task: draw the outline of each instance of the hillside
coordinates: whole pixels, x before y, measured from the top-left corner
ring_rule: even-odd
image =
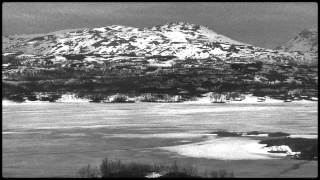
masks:
[[[181,95],[188,99],[208,92],[225,93],[235,92],[240,93],[250,93],[260,96],[268,95],[278,98],[286,98],[296,96],[317,96],[317,66],[304,63],[305,55],[279,50],[273,50],[257,47],[237,41],[217,33],[203,26],[181,22],[145,28],[136,28],[117,25],[97,28],[89,28],[67,31],[69,30],[39,35],[21,35],[4,37],[3,42],[2,66],[3,98],[15,99],[23,97],[33,97],[38,93],[49,93],[59,96],[70,91],[82,97],[101,98],[117,93],[122,93],[135,96],[147,93],[152,93],[174,95]]]
[[[225,36],[219,34],[203,26],[181,22],[176,23],[171,23],[142,29],[117,25],[88,29],[88,28],[62,33],[63,31],[41,35],[34,35],[14,36],[4,37],[3,46],[3,52],[14,52],[21,51],[25,54],[40,55],[48,56],[52,55],[83,54],[114,55],[118,56],[123,54],[133,56],[174,56],[181,60],[189,58],[196,59],[214,58],[217,57],[223,59],[238,57],[247,57],[262,58],[267,54],[271,56],[280,56],[275,55],[276,51],[256,47],[233,40]],[[287,54],[282,55],[292,58],[300,58]]]
[[[282,44],[275,49],[277,49],[293,53],[300,54],[304,56],[304,61],[308,63],[313,63],[317,64],[318,62],[318,33],[317,29],[305,29],[297,35],[292,39]]]

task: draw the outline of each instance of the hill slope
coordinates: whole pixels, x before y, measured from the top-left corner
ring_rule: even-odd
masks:
[[[144,93],[158,93],[175,95],[179,94],[188,97],[198,96],[207,92],[228,93],[232,92],[245,93],[251,93],[261,96],[268,95],[286,97],[293,94],[313,96],[317,96],[317,66],[304,64],[304,55],[296,53],[261,48],[240,42],[219,34],[203,26],[181,22],[177,22],[142,29],[117,25],[97,28],[89,28],[74,30],[68,30],[40,35],[21,35],[4,37],[2,59],[2,82],[4,83],[3,92],[4,97],[12,99],[16,96],[32,96],[36,93],[46,92],[60,95],[71,91],[81,96],[105,96],[116,93],[121,93],[137,95]]]
[[[272,52],[272,51],[256,47],[233,40],[225,36],[219,34],[203,26],[196,25],[182,22],[172,23],[141,29],[137,28],[115,25],[104,27],[88,29],[89,28],[62,33],[51,33],[43,35],[14,36],[4,37],[3,46],[3,52],[23,51],[25,54],[42,55],[85,54],[116,55],[129,54],[133,56],[175,56],[180,59],[185,59],[189,58],[198,59],[211,58],[218,57],[224,59],[232,57],[255,57],[254,52]],[[265,53],[257,53],[260,55]]]
[[[317,63],[318,61],[318,55],[317,57],[318,51],[318,33],[317,29],[305,29],[292,39],[284,43],[276,48],[277,49],[285,51],[294,53],[295,52],[304,55],[304,61],[305,61],[309,63]]]

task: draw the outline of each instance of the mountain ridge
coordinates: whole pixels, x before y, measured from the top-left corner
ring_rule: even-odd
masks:
[[[37,43],[42,44],[49,43],[47,48],[54,48],[54,43],[58,43],[58,46],[68,40],[74,43],[80,43],[72,40],[78,37],[83,41],[90,41],[93,43],[85,44],[86,48],[93,50],[94,48],[89,46],[96,45],[102,46],[107,43],[101,44],[95,44],[102,41],[106,42],[109,41],[113,41],[112,45],[117,44],[122,44],[126,43],[130,45],[130,47],[137,48],[144,48],[152,46],[150,41],[155,40],[154,42],[158,44],[163,44],[168,47],[170,42],[177,43],[186,43],[189,39],[194,41],[197,38],[204,38],[204,41],[210,42],[215,41],[230,41],[233,43],[241,44],[240,43],[224,36],[222,36],[202,26],[186,23],[168,23],[164,25],[145,28],[137,28],[119,25],[114,25],[97,28],[84,28],[77,31],[62,33],[48,33],[43,36],[37,37],[39,41],[42,38],[50,37],[57,40],[59,42],[42,41],[36,42],[32,42],[31,39],[26,38],[27,42],[21,42],[22,45],[18,43],[14,44],[14,48],[26,46],[27,50],[34,49],[34,51],[31,50],[30,54],[49,54],[51,53],[56,54],[63,53],[56,49],[50,52],[42,51],[36,48],[37,44],[32,43]],[[12,40],[17,39],[21,40],[24,38],[19,36],[13,37],[7,37]],[[94,51],[97,53],[112,53],[109,47],[109,51]],[[65,46],[61,48],[73,49],[76,47],[63,45]],[[131,53],[130,48],[126,47],[119,47],[122,49],[124,48]],[[4,42],[4,51],[9,50]],[[82,53],[79,51],[69,53]],[[147,36],[152,36],[152,38],[147,39]],[[70,52],[68,50],[64,53]],[[201,31],[200,34],[197,30]],[[68,37],[72,38],[71,41]],[[140,41],[137,43],[134,41]],[[144,47],[143,43],[146,44]]]
[[[181,60],[189,58],[197,59],[214,58],[224,59],[241,57],[258,59],[265,58],[266,54],[276,57],[280,55],[292,59],[299,59],[300,62],[304,58],[298,54],[291,54],[281,51],[280,52],[273,50],[264,48],[256,47],[252,45],[237,41],[223,35],[217,33],[204,26],[183,22],[177,22],[143,28],[138,28],[120,25],[113,25],[96,28],[83,28],[71,31],[66,30],[58,31],[54,33],[48,33],[44,35],[14,36],[8,36],[4,38],[2,52],[21,51],[26,54],[41,55],[85,54],[106,54],[111,55],[130,54],[136,56],[174,56]]]

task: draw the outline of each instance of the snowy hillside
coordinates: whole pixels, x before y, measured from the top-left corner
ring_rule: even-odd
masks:
[[[225,36],[219,34],[203,26],[182,22],[165,24],[143,29],[118,25],[114,25],[105,27],[80,29],[69,31],[63,31],[41,35],[30,35],[12,36],[4,37],[3,44],[3,52],[14,52],[21,51],[26,54],[41,55],[48,56],[52,55],[81,54],[108,55],[119,56],[123,55],[130,56],[173,56],[181,60],[190,58],[197,59],[218,58],[224,60],[232,58],[260,58],[280,57],[277,51],[255,47],[244,43],[233,40]],[[300,58],[294,56],[300,56],[286,53],[279,54],[290,58]]]
[[[318,51],[318,33],[317,29],[305,29],[292,39],[284,43],[278,47],[275,49],[277,49],[289,52],[296,53],[304,55],[305,59],[305,61],[312,62],[317,62],[318,60],[318,55],[317,57]]]

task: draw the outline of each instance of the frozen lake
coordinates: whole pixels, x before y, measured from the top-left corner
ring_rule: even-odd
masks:
[[[99,165],[103,158],[130,160],[152,163],[169,163],[176,159],[184,163],[191,162],[199,168],[214,164],[223,167],[231,166],[222,161],[196,158],[187,158],[159,148],[166,146],[173,146],[203,141],[209,133],[218,130],[224,130],[241,132],[258,131],[276,132],[281,131],[296,135],[317,135],[318,121],[317,123],[318,109],[317,101],[310,103],[249,104],[203,104],[149,103],[115,104],[75,103],[63,103],[7,104],[3,106],[2,136],[3,144],[3,175],[10,177],[28,176],[32,177],[45,176],[63,176],[67,177],[74,176],[77,170],[86,164]],[[276,160],[263,160],[260,164],[261,168],[268,166],[270,172],[264,173],[276,173],[280,166],[284,168],[284,164],[288,165],[288,161],[295,163],[291,160],[282,161]],[[232,163],[236,175],[248,177],[259,176],[264,176],[263,172],[252,174],[250,166],[257,166],[256,162],[237,170],[237,162]],[[274,164],[274,172],[270,167]]]

